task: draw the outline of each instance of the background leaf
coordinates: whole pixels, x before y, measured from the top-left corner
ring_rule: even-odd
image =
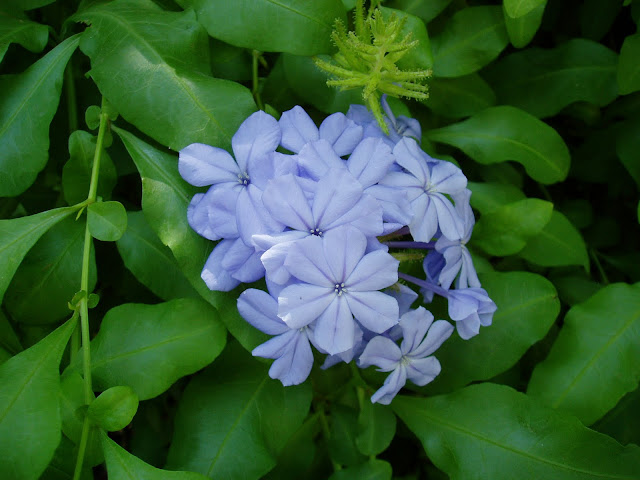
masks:
[[[539,5],[524,15],[515,17],[510,16],[506,9],[504,18],[507,31],[510,40],[513,46],[517,48],[522,48],[529,44],[534,37],[542,22],[544,12],[547,0],[542,0],[542,2],[536,1]]]
[[[7,50],[10,43],[18,43],[31,52],[39,52],[43,50],[47,43],[49,34],[47,26],[21,18],[16,18],[0,10],[0,62],[1,62]]]
[[[475,72],[496,58],[509,42],[503,19],[502,8],[495,6],[479,6],[477,7],[469,7],[459,11],[452,17],[443,31],[431,39],[434,61],[434,77],[456,77],[465,75]]]
[[[531,48],[508,55],[487,70],[487,77],[497,94],[499,102],[509,104],[522,109],[535,116],[541,118],[555,115],[572,102],[585,101],[600,106],[607,105],[617,97],[616,72],[617,56],[613,51],[598,43],[584,39],[572,39],[552,49]]]
[[[66,323],[37,344],[12,358],[0,366],[0,442],[0,449],[3,453],[3,459],[0,463],[0,477],[14,480],[37,479],[51,460],[61,437],[61,423],[58,402],[60,387],[59,365],[62,355],[72,331],[77,321],[73,320]]]
[[[199,19],[211,36],[237,46],[271,52],[287,52],[298,55],[311,55],[330,52],[332,47],[330,37],[336,18],[346,22],[344,6],[340,0],[318,0],[311,2],[295,0],[283,0],[276,2],[267,0],[239,1],[229,2],[225,0],[195,0],[193,4]]]
[[[104,241],[115,241],[121,238],[127,227],[127,216],[125,208],[121,203],[114,201],[98,202],[90,204],[87,208],[87,219],[89,231],[94,238]]]
[[[188,469],[202,473],[212,478],[242,478],[248,480],[259,478],[275,466],[275,457],[285,445],[289,437],[300,427],[309,410],[311,399],[311,392],[308,384],[284,388],[278,381],[269,378],[266,367],[261,365],[237,344],[230,344],[218,361],[191,381],[184,393],[175,421],[175,430],[167,465],[171,469]]]
[[[356,444],[361,453],[368,456],[377,455],[384,451],[390,444],[396,432],[396,418],[392,411],[389,407],[378,404],[374,404],[368,401],[363,401],[361,407],[358,419],[359,432],[356,438]]]
[[[504,0],[503,5],[504,5],[504,9],[507,15],[513,18],[518,18],[524,16],[528,14],[541,5],[547,1],[545,0]]]
[[[407,70],[430,69],[433,65],[433,59],[429,36],[424,22],[416,16],[406,12],[386,7],[379,8],[386,20],[394,15],[400,20],[404,19],[405,24],[400,34],[401,38],[411,33],[411,41],[418,40],[418,45],[411,49],[399,60],[397,64],[399,68]]]
[[[343,469],[334,473],[328,480],[391,480],[392,476],[392,469],[390,464],[385,461],[373,458],[361,464]]]
[[[612,408],[626,393],[636,389],[640,378],[640,344],[637,340],[640,334],[640,285],[612,284],[602,289],[582,304],[574,306],[566,315],[563,327],[546,360],[538,365],[534,371],[527,392],[555,408],[570,412],[588,425],[596,421]]]
[[[131,387],[125,386],[116,386],[108,389],[101,393],[96,399],[92,401],[87,410],[87,414],[92,421],[103,429],[108,432],[121,430],[127,426],[133,418],[138,408],[138,397]]]
[[[571,480],[594,478],[635,478],[640,470],[640,448],[634,445],[623,447],[611,438],[587,429],[575,418],[563,415],[539,404],[531,398],[508,387],[483,382],[447,395],[428,398],[396,397],[391,405],[393,409],[421,441],[430,459],[453,480],[489,478],[496,480],[528,479]]]
[[[219,321],[215,310],[202,300],[185,298],[155,305],[125,304],[112,309],[104,316],[99,333],[91,342],[92,371],[95,389],[101,390],[120,385],[131,386],[141,400],[152,398],[167,390],[178,378],[193,373],[212,362],[225,347],[226,335],[224,327]]]
[[[570,157],[568,149],[562,138],[554,129],[529,114],[510,106],[498,106],[489,108],[460,123],[429,131],[427,135],[430,140],[455,146],[481,164],[491,164],[511,160],[521,163],[529,175],[539,182],[547,184],[565,180],[569,169]]]
[[[626,38],[621,48],[617,72],[617,81],[620,94],[628,94],[640,90],[640,68],[638,65],[637,59],[640,54],[640,33],[636,33],[635,35],[631,35]]]
[[[445,117],[458,118],[470,116],[496,104],[496,97],[490,86],[477,74],[472,74],[466,76],[454,78],[434,78],[429,80],[429,98],[423,102],[434,112]]]
[[[228,149],[233,134],[242,121],[256,108],[248,89],[236,83],[211,77],[207,56],[201,55],[206,49],[206,34],[196,21],[193,11],[178,13],[164,11],[150,1],[117,0],[106,5],[100,4],[84,10],[74,18],[78,21],[90,22],[91,26],[83,33],[80,48],[92,61],[91,75],[101,92],[125,119],[159,142],[177,151],[195,141]],[[114,72],[126,72],[125,76],[114,75]]]
[[[544,338],[556,319],[560,310],[560,304],[554,285],[542,276],[528,272],[502,272],[480,274],[482,284],[498,307],[493,317],[492,325],[481,330],[480,334],[466,341],[455,335],[442,345],[435,354],[442,366],[442,371],[425,390],[430,393],[442,393],[451,391],[474,381],[487,380],[505,371],[516,364],[519,360],[532,345]]]
[[[20,194],[30,186],[47,162],[49,146],[49,126],[57,109],[60,97],[64,69],[70,57],[78,46],[79,38],[74,36],[61,43],[44,57],[35,63],[20,75],[5,75],[0,78],[0,89],[3,93],[0,103],[0,196],[14,196]]]

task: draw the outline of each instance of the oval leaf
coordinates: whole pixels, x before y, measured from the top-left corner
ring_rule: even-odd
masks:
[[[585,101],[601,106],[607,105],[617,97],[616,73],[617,57],[615,53],[599,43],[584,39],[573,39],[553,49],[532,48],[509,55],[488,69],[487,77],[497,93],[499,101],[520,108],[537,117],[541,118],[554,115],[572,102]]]
[[[523,48],[533,39],[541,24],[547,0],[543,0],[541,4],[526,14],[516,18],[511,17],[505,10],[505,25],[512,45],[518,48]]]
[[[49,34],[48,27],[28,20],[13,17],[4,12],[0,11],[0,61],[1,63],[10,43],[17,43],[32,52],[39,52],[43,50],[47,43]]]
[[[92,371],[95,389],[101,390],[120,385],[131,386],[141,400],[152,398],[167,390],[178,378],[193,373],[212,362],[224,348],[226,336],[224,327],[219,321],[215,310],[203,301],[196,299],[180,299],[156,305],[124,304],[109,310],[103,319],[99,333],[91,342]]]
[[[537,366],[533,373],[528,389],[528,394],[538,397],[553,407],[572,413],[588,425],[596,421],[612,408],[627,393],[637,388],[640,377],[640,344],[638,340],[640,329],[640,285],[614,284],[604,288],[583,303],[572,307],[566,315],[564,325],[546,360]]]
[[[505,12],[509,17],[514,18],[518,18],[524,16],[528,14],[538,7],[546,2],[546,0],[504,0],[503,4]]]
[[[248,89],[236,83],[211,77],[207,55],[201,54],[208,51],[206,34],[198,24],[192,10],[181,13],[163,11],[151,1],[116,0],[107,4],[101,4],[85,9],[73,18],[77,21],[89,22],[92,26],[83,33],[80,49],[92,60],[91,76],[102,93],[125,119],[162,144],[178,150],[196,141],[224,148],[230,147],[231,137],[241,122],[255,110],[253,99]],[[123,76],[114,75],[114,72],[128,72]],[[140,89],[140,85],[144,85],[144,95]]]
[[[635,35],[631,35],[626,38],[621,48],[617,72],[617,80],[620,94],[628,94],[640,90],[640,66],[637,60],[640,56],[640,33],[636,33]]]
[[[101,393],[88,407],[87,414],[92,421],[106,431],[118,431],[129,425],[137,410],[139,401],[138,397],[131,387],[125,386],[116,386],[108,389]]]
[[[453,480],[488,478],[495,480],[512,480],[516,478],[523,480],[584,480],[596,478],[617,479],[635,479],[640,469],[640,448],[634,445],[623,447],[613,439],[588,429],[573,417],[563,415],[508,387],[487,383],[467,387],[451,394],[429,398],[396,397],[392,403],[393,409],[421,441],[429,458]]]
[[[589,259],[585,243],[580,233],[564,214],[554,210],[550,220],[540,233],[529,239],[525,247],[517,254],[526,260],[537,265],[549,267],[575,265],[582,265],[589,272]]]
[[[448,392],[472,382],[492,378],[516,364],[532,345],[544,338],[556,319],[560,310],[560,303],[554,285],[542,276],[527,272],[500,272],[480,274],[482,284],[498,307],[493,317],[492,325],[482,330],[481,334],[465,341],[455,335],[442,345],[435,354],[442,366],[442,373],[424,390],[432,394]]]
[[[255,360],[237,344],[231,344],[214,364],[192,380],[187,387],[181,400],[175,420],[175,429],[166,467],[173,469],[186,469],[202,473],[211,478],[240,478],[244,480],[252,480],[260,478],[274,466],[276,456],[285,445],[287,441],[302,424],[309,410],[311,399],[311,391],[308,384],[283,388],[280,382],[269,378],[266,367]],[[238,461],[240,452],[252,461]]]
[[[470,116],[494,105],[496,101],[495,94],[489,85],[477,74],[473,74],[456,78],[434,78],[429,81],[429,98],[423,102],[435,113],[452,118],[458,118]]]
[[[568,149],[562,138],[555,130],[543,122],[519,109],[509,106],[497,106],[485,110],[462,122],[428,132],[427,137],[434,141],[451,145],[459,148],[476,161],[483,164],[491,164],[511,160],[521,163],[532,178],[544,184],[554,183],[565,179],[568,173],[570,162],[570,157]]]
[[[79,37],[75,36],[67,39],[27,69],[24,73],[17,75],[7,75],[0,77],[0,89],[2,96],[0,103],[0,197],[17,195],[25,191],[33,182],[47,162],[49,146],[49,127],[59,103],[64,70],[70,57],[78,46]]]
[[[509,41],[506,31],[501,7],[495,6],[480,6],[465,8],[457,12],[446,25],[443,32],[431,39],[434,61],[433,71],[436,77],[456,77],[465,75],[475,72],[496,58],[507,45]]]
[[[396,419],[391,409],[385,406],[367,401],[363,401],[358,419],[359,432],[356,438],[356,444],[361,453],[367,456],[374,456],[379,454],[385,450],[390,444],[396,432]]]
[[[193,2],[200,23],[207,29],[211,36],[236,46],[272,52],[287,52],[298,55],[311,55],[331,52],[331,35],[335,19],[346,21],[345,8],[340,0],[316,0],[312,2],[303,2],[296,0],[282,0],[278,2],[263,0],[229,2],[225,0],[197,0]]]
[[[182,273],[170,249],[162,244],[145,219],[144,214],[140,212],[128,212],[127,229],[124,234],[116,243],[119,252],[126,266],[142,284],[163,300],[198,296],[197,292],[192,287]]]
[[[89,231],[94,238],[104,241],[115,241],[121,238],[127,227],[127,218],[126,211],[123,205],[116,201],[110,201],[108,202],[99,202],[90,204],[87,209],[87,219]]]
[[[61,438],[61,421],[59,409],[60,379],[59,366],[63,352],[77,322],[73,319],[64,324],[35,345],[13,357],[0,366],[0,450],[3,458],[0,464],[0,478],[20,480],[38,479],[52,458]]]

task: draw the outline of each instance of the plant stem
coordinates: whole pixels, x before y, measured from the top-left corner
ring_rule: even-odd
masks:
[[[85,454],[88,441],[88,437],[90,429],[90,424],[89,420],[87,416],[85,416],[79,445],[75,468],[74,471],[73,480],[79,480],[81,475],[84,459]]]
[[[264,105],[261,99],[259,91],[258,63],[259,59],[261,55],[261,52],[257,50],[252,50],[252,94],[257,105],[260,110],[264,110]]]
[[[70,134],[77,130],[79,126],[78,121],[77,105],[75,83],[73,75],[73,66],[72,59],[70,59],[65,70],[65,81],[69,127]]]
[[[590,251],[591,257],[601,277],[602,281],[606,286],[610,283],[605,271],[600,261],[599,260],[597,251],[594,249],[590,249]]]

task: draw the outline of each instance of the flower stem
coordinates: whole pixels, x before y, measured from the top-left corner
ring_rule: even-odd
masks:
[[[401,272],[399,272],[398,277],[435,293],[448,299],[448,291],[443,288],[426,281]]]
[[[259,90],[258,64],[259,59],[261,55],[261,52],[257,50],[252,50],[252,94],[257,105],[260,110],[264,110],[264,105],[261,98]]]
[[[389,241],[385,242],[382,242],[390,248],[420,249],[435,249],[435,242],[426,242],[404,241]]]

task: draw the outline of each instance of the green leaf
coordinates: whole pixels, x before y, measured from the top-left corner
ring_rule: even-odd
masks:
[[[25,19],[21,19],[11,16],[4,12],[0,11],[0,61],[1,63],[10,43],[18,43],[31,52],[39,52],[43,50],[47,43],[49,34],[48,27]]]
[[[429,97],[424,103],[434,112],[445,117],[458,118],[469,116],[494,105],[496,101],[496,97],[490,86],[477,74],[473,74],[456,78],[434,78],[429,81]]]
[[[604,288],[583,303],[572,307],[566,316],[563,327],[546,360],[537,366],[533,373],[527,393],[541,399],[547,404],[577,416],[586,425],[595,422],[614,406],[626,393],[636,389],[640,378],[640,344],[637,339],[640,328],[640,285],[613,284]]]
[[[621,127],[617,132],[615,145],[617,155],[620,160],[636,183],[640,189],[640,157],[638,154],[640,147],[640,120],[635,119],[624,122]]]
[[[377,455],[384,451],[390,444],[396,432],[396,418],[392,411],[389,407],[378,404],[374,404],[367,400],[362,402],[358,420],[358,427],[359,432],[356,438],[356,444],[361,453],[367,456]]]
[[[34,181],[37,175],[47,163],[49,146],[49,126],[57,109],[60,97],[63,75],[66,64],[78,45],[79,37],[75,36],[66,40],[19,75],[5,75],[0,78],[0,91],[4,93],[0,106],[0,197],[17,195],[25,191]]]
[[[77,452],[77,448],[75,444],[63,435],[61,441],[57,448],[51,461],[40,478],[44,480],[69,480],[73,479],[76,462]],[[94,478],[91,468],[85,459],[82,471],[78,480],[93,480]]]
[[[77,291],[82,271],[82,263],[85,229],[84,221],[77,221],[72,217],[67,217],[47,231],[30,250],[18,268],[11,283],[6,292],[5,305],[12,318],[22,324],[44,324],[56,322],[69,315],[68,303]],[[95,258],[93,248],[90,254],[89,289],[93,290],[97,281]]]
[[[551,278],[553,283],[557,288],[560,299],[569,306],[584,302],[604,286],[590,279],[583,273],[582,275],[572,274]]]
[[[616,73],[617,55],[611,50],[600,44],[589,40],[576,38],[568,41],[552,49],[530,48],[505,57],[487,70],[487,77],[497,93],[499,102],[506,103],[522,109],[539,118],[555,115],[568,105],[578,101],[585,101],[601,106],[608,104],[617,97]]]
[[[434,141],[455,146],[481,164],[491,164],[512,160],[522,164],[529,175],[538,182],[548,184],[564,180],[568,173],[570,161],[569,151],[561,136],[552,128],[543,122],[521,110],[507,105],[489,108],[462,122],[427,132],[427,137]]]
[[[22,352],[23,348],[12,326],[2,310],[0,310],[0,347],[1,347],[12,355]]]
[[[56,0],[4,0],[2,5],[9,8],[21,10],[32,10],[52,3]]]
[[[8,285],[22,260],[29,250],[47,230],[65,217],[74,212],[74,208],[69,207],[51,210],[30,216],[7,220],[0,220],[0,302],[1,302]]]
[[[329,53],[332,47],[330,38],[335,19],[346,21],[345,8],[340,0],[316,0],[312,2],[303,2],[296,0],[281,0],[277,2],[266,0],[255,0],[251,2],[229,2],[225,0],[194,0],[193,6],[198,16],[198,20],[207,30],[210,35],[232,45],[269,52],[284,52],[308,56],[321,53]]]
[[[221,319],[234,336],[250,351],[266,339],[265,335],[244,321],[237,312],[236,303],[237,295],[210,291],[200,276],[212,247],[212,242],[196,234],[188,224],[186,213],[189,202],[197,190],[182,180],[178,170],[176,157],[162,152],[141,141],[131,134],[116,128],[116,132],[120,137],[140,172],[143,190],[142,205],[145,218],[158,236],[161,242],[170,248],[180,268],[191,284],[202,297],[215,307],[220,307]]]
[[[504,19],[508,35],[513,46],[517,48],[523,48],[533,39],[541,24],[547,0],[542,0],[541,4],[536,7],[525,15],[513,18],[505,11]]]
[[[392,408],[420,440],[430,460],[453,480],[483,479],[502,480],[584,480],[596,478],[617,479],[635,479],[640,469],[640,448],[634,445],[623,447],[611,438],[588,429],[573,417],[564,415],[541,405],[533,399],[506,386],[484,383],[464,388],[448,395],[425,398],[398,396],[392,403]]]
[[[617,81],[620,94],[625,95],[640,90],[640,66],[637,60],[640,55],[640,32],[625,38],[625,40],[621,48],[617,72]]]
[[[119,252],[126,266],[142,284],[163,300],[199,296],[180,270],[176,261],[168,247],[162,244],[145,219],[142,211],[137,212],[127,212],[128,217],[127,228],[124,234],[116,243]]]
[[[525,199],[526,197],[520,189],[512,185],[488,182],[479,183],[475,182],[468,182],[468,187],[472,192],[470,200],[471,206],[479,211],[483,215],[493,212],[503,206]]]
[[[106,433],[102,433],[101,437],[108,475],[110,480],[204,480],[207,478],[195,472],[174,471],[162,470],[149,465],[125,450],[108,437]]]
[[[405,24],[400,34],[401,38],[411,33],[411,40],[418,40],[418,45],[408,51],[397,63],[398,67],[404,70],[409,70],[430,69],[433,65],[433,59],[429,36],[424,22],[418,17],[403,11],[385,7],[379,7],[385,19],[389,19],[394,13],[398,19],[405,19]]]
[[[328,444],[328,450],[332,461],[341,465],[357,465],[365,460],[356,443],[356,439],[359,433],[358,420],[358,414],[355,409],[341,404],[336,404],[331,406],[330,416],[331,434]]]
[[[554,210],[548,223],[539,234],[530,238],[524,248],[517,254],[527,261],[541,266],[552,267],[574,265],[583,265],[588,272],[590,265],[586,246],[581,234],[563,214]]]
[[[126,427],[132,420],[138,408],[138,397],[131,387],[125,386],[116,386],[108,389],[101,393],[88,407],[87,414],[92,421],[106,431],[117,431]]]
[[[389,6],[416,16],[422,19],[426,24],[439,15],[451,2],[453,0],[431,0],[427,2],[411,0],[397,0],[388,2]]]
[[[210,363],[220,354],[226,343],[226,333],[224,327],[218,319],[216,311],[200,299],[185,298],[154,305],[126,304],[110,309],[103,319],[99,333],[91,342],[92,371],[95,389],[101,390],[120,385],[131,386],[141,400],[152,398],[167,390],[177,379],[197,371]]]
[[[538,199],[525,199],[501,207],[490,213],[483,215],[475,226],[473,238],[473,245],[478,246],[491,255],[498,256],[505,256],[517,253],[525,247],[529,239],[539,234],[551,219],[553,208],[552,203]]]
[[[623,445],[630,443],[640,444],[640,388],[624,396],[612,411],[610,411],[591,428],[610,436]]]
[[[86,131],[78,130],[72,133],[69,138],[69,146],[70,158],[65,164],[62,171],[62,187],[65,200],[71,205],[83,202],[87,197],[89,191],[93,164],[97,138]],[[103,150],[101,156],[97,191],[97,195],[108,200],[117,181],[117,173],[113,162],[107,152]]]
[[[473,73],[494,60],[507,45],[509,41],[506,31],[501,7],[495,6],[478,6],[465,8],[455,13],[441,33],[431,39],[434,61],[433,71],[436,77],[457,77]]]
[[[430,393],[441,393],[448,392],[475,381],[486,380],[494,377],[514,366],[530,347],[545,336],[557,318],[560,308],[560,303],[553,284],[540,275],[527,272],[513,272],[503,273],[495,272],[481,275],[482,284],[498,307],[493,317],[492,325],[481,330],[480,334],[466,341],[455,335],[442,345],[435,354],[442,366],[441,374],[425,389]]]
[[[91,27],[83,33],[79,48],[91,58],[92,66],[90,73],[101,92],[122,116],[126,120],[162,144],[178,150],[192,143],[199,142],[224,148],[230,147],[231,138],[242,121],[256,109],[249,89],[236,83],[211,77],[208,60],[207,35],[196,21],[193,10],[180,13],[164,11],[149,0],[117,0],[106,4],[97,4],[77,14],[73,19],[90,23]],[[114,72],[127,72],[126,76],[114,75]]]
[[[392,476],[392,467],[388,462],[373,458],[364,463],[350,467],[337,471],[329,477],[329,480],[391,480]]]
[[[173,469],[178,468],[196,471],[213,478],[241,478],[245,480],[257,479],[274,467],[276,457],[291,436],[302,424],[309,410],[312,394],[308,384],[284,387],[277,381],[269,378],[267,368],[234,343],[229,345],[218,361],[194,378],[187,387],[181,400],[175,420],[175,431],[169,453],[167,467]]]
[[[605,2],[598,0],[585,0],[580,7],[580,28],[582,33],[582,37],[598,41],[602,40],[605,35],[612,30],[612,27],[623,6],[623,0],[612,0]]]
[[[522,17],[528,14],[545,3],[546,3],[546,0],[504,0],[503,4],[504,10],[507,15],[512,18],[517,18]]]
[[[60,327],[35,345],[13,357],[0,366],[0,448],[3,458],[0,464],[0,478],[19,480],[26,479],[37,479],[51,460],[61,438],[61,422],[58,401],[60,386],[59,365],[64,350],[77,321],[73,319]]]
[[[319,418],[322,412],[317,412],[308,417],[303,424],[289,439],[287,443],[282,449],[277,458],[277,465],[263,478],[266,480],[272,480],[293,479],[311,477],[315,469],[313,463],[315,457],[318,450],[315,439],[320,431]]]
[[[126,211],[123,205],[116,201],[109,201],[107,202],[99,202],[90,204],[87,209],[87,219],[89,231],[94,238],[104,241],[115,241],[121,238],[127,227],[127,216]]]

